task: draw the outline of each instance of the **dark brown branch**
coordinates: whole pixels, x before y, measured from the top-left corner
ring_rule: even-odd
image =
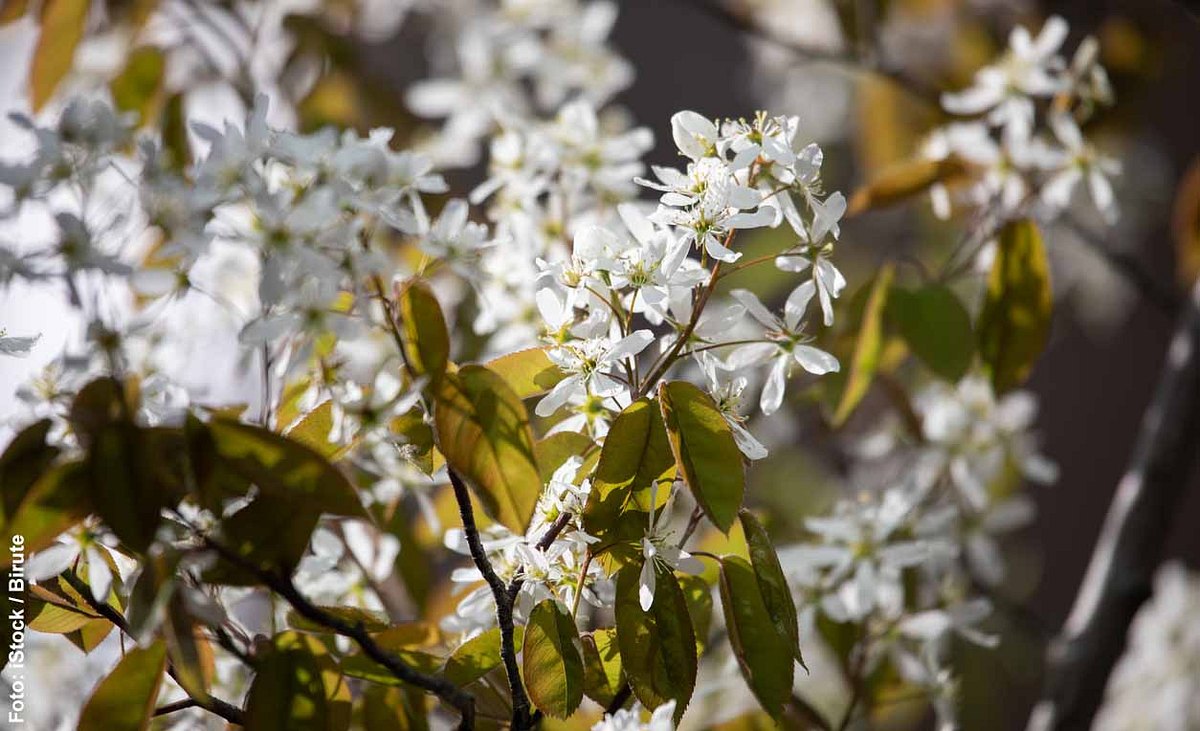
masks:
[[[286,600],[298,614],[311,621],[353,640],[368,657],[385,668],[400,680],[432,693],[457,710],[461,716],[460,729],[473,729],[475,722],[475,706],[473,697],[443,678],[421,672],[405,664],[399,659],[379,646],[361,623],[352,624],[317,607],[301,594],[289,576],[265,570],[207,536],[202,536],[205,545],[217,553],[222,559],[255,576],[266,586]]]
[[[491,590],[497,609],[497,620],[501,635],[501,657],[504,664],[513,701],[512,728],[519,730],[533,727],[529,700],[522,681],[516,658],[513,612],[515,592],[510,593],[503,580],[497,575],[486,554],[475,519],[467,486],[453,470],[448,470],[464,529],[470,553],[474,563]]]
[[[156,709],[153,713],[153,717],[157,717],[166,715],[198,706],[198,702],[194,699],[189,697],[185,699],[164,705]]]
[[[1123,651],[1129,624],[1144,601],[1151,595],[1153,576],[1161,561],[1170,525],[1196,459],[1200,442],[1200,280],[1194,286],[1182,320],[1171,341],[1158,387],[1146,412],[1129,467],[1119,483],[1071,614],[1049,652],[1049,675],[1044,697],[1028,723],[1031,731],[1087,730],[1101,702],[1113,666]]]
[[[95,600],[92,596],[90,588],[71,572],[65,572],[62,577],[98,614],[109,621],[127,636],[134,637],[126,619],[121,613],[109,604]],[[243,711],[229,703],[213,697],[204,700],[192,699],[195,705],[226,720],[231,724],[244,725]],[[167,672],[182,688],[173,665],[168,664]]]

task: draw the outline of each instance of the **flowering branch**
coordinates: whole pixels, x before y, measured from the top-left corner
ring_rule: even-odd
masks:
[[[378,645],[361,623],[352,624],[325,611],[313,604],[299,592],[289,576],[268,571],[249,561],[206,535],[200,535],[203,542],[223,559],[243,570],[251,573],[270,589],[284,598],[296,612],[305,618],[353,640],[370,659],[383,666],[398,679],[432,693],[460,712],[461,718],[459,729],[473,729],[475,720],[475,699],[444,678],[423,673],[407,665]]]
[[[508,680],[513,702],[512,724],[514,729],[524,729],[532,727],[530,712],[530,703],[521,679],[515,648],[513,610],[515,593],[510,593],[503,581],[496,573],[486,555],[475,519],[467,487],[460,477],[452,470],[448,470],[472,560],[490,587],[496,605],[497,620],[501,635],[501,654]]]
[[[1191,292],[1187,310],[1170,344],[1158,387],[1146,413],[1130,465],[1119,484],[1072,612],[1049,652],[1050,671],[1044,699],[1035,709],[1028,726],[1033,731],[1056,729],[1081,729],[1089,727],[1104,694],[1112,667],[1123,651],[1128,628],[1139,607],[1151,595],[1152,575],[1160,562],[1171,519],[1180,500],[1197,453],[1195,447],[1200,440],[1200,281]]]
[[[70,571],[61,576],[97,613],[109,621],[127,636],[134,637],[127,621],[123,615],[107,603],[98,601],[92,597],[92,590]],[[229,703],[213,697],[203,700],[191,698],[191,704],[216,715],[235,725],[245,725],[243,711]],[[168,664],[167,671],[172,678],[179,682],[176,672],[172,664]],[[183,684],[179,683],[180,687],[184,688]]]

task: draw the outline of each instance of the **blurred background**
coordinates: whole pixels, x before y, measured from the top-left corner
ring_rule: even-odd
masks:
[[[1125,166],[1116,191],[1122,214],[1118,225],[1090,235],[1063,225],[1046,232],[1057,300],[1051,338],[1028,384],[1040,399],[1039,427],[1044,452],[1060,466],[1056,485],[1029,488],[1039,507],[1037,521],[1005,545],[1012,570],[998,597],[1001,610],[992,626],[1006,637],[999,651],[961,648],[974,656],[963,667],[963,726],[967,729],[1022,729],[1041,686],[1043,642],[1058,630],[1070,609],[1115,487],[1125,469],[1175,323],[1174,307],[1200,266],[1200,24],[1187,3],[1164,0],[1009,0],[740,0],[624,0],[611,38],[637,71],[634,82],[617,99],[656,135],[650,164],[677,164],[667,120],[679,109],[693,109],[708,116],[750,116],[756,109],[801,116],[803,136],[822,143],[827,187],[849,193],[888,166],[914,156],[925,133],[941,121],[936,92],[966,86],[974,70],[1000,53],[1014,24],[1037,26],[1058,13],[1070,23],[1069,50],[1088,34],[1097,38],[1116,93],[1117,104],[1099,115],[1094,137]],[[273,4],[300,48],[285,57],[290,64],[311,50],[329,59],[317,70],[305,68],[293,119],[276,121],[309,129],[330,123],[359,128],[394,126],[401,137],[418,134],[419,123],[405,111],[404,93],[415,80],[429,76],[427,33],[420,15],[405,16],[406,2],[369,4],[382,20],[373,31],[338,36],[303,15],[288,15],[286,2]],[[938,222],[922,200],[856,217],[845,223],[837,260],[851,282],[864,282],[884,257],[941,261],[962,224]],[[754,475],[753,498],[784,528],[829,499],[826,478],[843,477],[836,452],[800,449],[776,452]],[[53,355],[71,330],[55,294],[13,288],[0,295],[0,325],[47,331],[45,352]],[[1196,475],[1171,526],[1168,554],[1200,568],[1200,481]],[[14,61],[30,52],[16,23],[0,29],[0,97],[9,109],[21,109],[24,69]],[[0,417],[10,412],[15,386],[44,364],[37,353],[27,360],[0,360]],[[816,414],[800,423],[767,422],[763,428],[806,444],[830,436]],[[216,120],[238,108],[236,95],[216,93],[189,103],[189,117]],[[482,177],[477,165],[452,173],[451,184],[462,195]],[[878,411],[869,404],[848,424],[848,434],[867,430]],[[1131,275],[1149,284],[1149,298],[1128,282]],[[873,71],[845,58],[865,59]],[[0,125],[0,139],[13,128]]]

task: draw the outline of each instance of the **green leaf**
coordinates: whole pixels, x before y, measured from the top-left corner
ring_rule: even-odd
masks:
[[[940,161],[922,160],[909,160],[886,169],[868,184],[860,188],[851,196],[847,210],[847,216],[857,215],[870,209],[886,207],[905,200],[924,192],[937,183],[945,181],[962,174],[966,168],[958,158],[950,157]]]
[[[92,493],[92,501],[96,511],[122,542],[139,553],[146,551],[155,538],[163,509],[173,498],[163,481],[157,478],[156,467],[161,466],[168,456],[178,456],[179,451],[154,449],[152,432],[122,421],[103,428],[92,435],[87,461]]]
[[[678,577],[680,587],[684,594],[687,603],[689,614],[697,640],[698,646],[702,647],[710,629],[713,610],[712,588],[702,576],[684,575]]]
[[[450,340],[444,316],[440,305],[427,283],[418,279],[410,279],[400,286],[396,294],[405,353],[409,367],[419,376],[427,376],[434,385],[440,380],[449,362]]]
[[[350,697],[348,686],[324,645],[314,637],[296,632],[284,632],[274,637],[270,650],[260,657],[249,693],[245,714],[245,731],[263,731],[269,729],[284,731],[341,731],[349,726]]]
[[[35,553],[49,546],[59,535],[84,518],[90,511],[90,485],[84,463],[72,462],[52,468],[36,481],[5,527],[2,545],[11,545],[13,536],[20,535],[24,537],[27,555]],[[7,552],[0,552],[0,566],[7,567],[11,565],[12,554]]]
[[[339,445],[332,443],[329,438],[333,425],[333,400],[328,398],[299,419],[284,432],[287,437],[309,447],[326,459],[332,459],[339,450]]]
[[[502,664],[500,628],[492,628],[469,640],[456,649],[447,660],[444,671],[444,678],[461,687],[477,680]],[[514,629],[514,647],[522,645],[525,628],[517,625]]]
[[[49,419],[43,419],[25,428],[14,437],[0,457],[0,525],[13,516],[33,485],[50,467],[60,450],[45,441],[52,423]]]
[[[724,533],[728,533],[742,503],[745,483],[742,456],[727,423],[712,399],[698,387],[684,381],[674,381],[660,385],[659,399],[671,446],[677,465],[697,502],[711,521]]]
[[[259,568],[270,571],[282,571],[290,576],[303,556],[321,515],[316,510],[276,496],[263,494],[222,521],[220,529],[223,544],[246,561]],[[255,575],[225,561],[220,561],[203,573],[207,582],[234,585],[255,585],[261,582]]]
[[[656,588],[651,611],[643,611],[639,601],[639,578],[641,566],[629,563],[618,572],[615,607],[616,631],[622,664],[634,694],[645,708],[655,708],[672,699],[676,701],[676,722],[682,716],[694,691],[697,669],[696,641],[686,599],[673,573],[662,566],[656,567]]]
[[[142,46],[129,54],[125,67],[119,75],[112,80],[110,87],[114,103],[119,110],[129,112],[137,112],[142,125],[152,125],[162,88],[164,63],[164,55],[158,48],[151,46]]]
[[[567,375],[549,359],[545,348],[532,348],[518,351],[497,358],[485,363],[486,367],[501,377],[519,398],[524,399],[545,394]]]
[[[797,611],[776,552],[765,529],[753,514],[743,509],[739,515],[748,547],[750,560],[765,607],[780,636],[786,638],[796,660],[804,665],[799,643],[799,631]]]
[[[543,482],[548,483],[556,470],[562,466],[566,460],[572,457],[582,457],[596,446],[591,438],[586,435],[575,432],[558,432],[534,443],[534,452]]]
[[[197,624],[188,611],[182,593],[178,590],[173,593],[168,604],[163,629],[163,635],[176,682],[193,698],[201,700],[208,698],[209,679],[205,669],[206,662],[205,651],[201,644],[205,640],[197,637]]]
[[[392,624],[386,614],[380,611],[371,610],[350,606],[326,605],[316,605],[325,613],[353,625],[361,624],[366,632],[372,633],[381,632],[390,628]],[[288,611],[286,618],[288,626],[298,631],[320,633],[332,633],[330,629],[324,625],[311,621],[292,609]]]
[[[571,715],[582,701],[584,675],[579,636],[573,617],[556,599],[547,599],[536,605],[530,613],[525,632],[522,655],[522,669],[529,696],[535,707],[553,718],[565,719]]]
[[[160,641],[146,648],[135,647],[128,651],[108,676],[99,683],[84,707],[77,727],[78,731],[143,731],[149,727],[166,667],[166,646]]]
[[[49,634],[66,634],[78,630],[92,621],[103,618],[86,605],[78,605],[67,597],[48,588],[55,583],[45,581],[46,585],[28,585],[27,610],[27,627],[32,630]]]
[[[384,685],[397,687],[406,685],[388,669],[362,653],[355,653],[344,658],[341,665],[342,671],[348,676]],[[410,649],[398,650],[389,648],[388,652],[406,665],[426,674],[436,674],[443,664],[441,659],[429,653]]]
[[[616,629],[612,628],[599,628],[592,632],[581,635],[584,667],[584,692],[589,698],[603,706],[607,707],[624,687],[626,682],[617,641]]]
[[[351,517],[367,517],[354,488],[343,473],[310,447],[261,427],[222,417],[214,417],[208,426],[219,458],[229,470],[256,484],[264,495],[274,496],[322,512]]]
[[[370,685],[363,691],[362,710],[362,728],[372,731],[428,731],[427,711],[424,705],[424,695],[419,689],[409,688],[395,688],[378,685]]]
[[[71,69],[76,49],[83,36],[90,5],[89,0],[47,0],[42,7],[40,35],[31,62],[29,82],[32,111],[37,112],[48,101],[61,81]]]
[[[883,315],[894,274],[894,265],[888,262],[880,270],[874,279],[864,308],[853,355],[843,391],[832,420],[834,427],[843,425],[867,393],[879,365],[883,342]]]
[[[1052,312],[1052,295],[1048,262],[1041,237],[1035,223],[1029,219],[1008,223],[1001,231],[995,260],[988,279],[988,286],[978,325],[979,348],[982,359],[990,368],[993,385],[998,395],[1022,384],[1027,378],[1048,337]]]
[[[449,466],[468,481],[488,515],[517,533],[524,535],[543,485],[534,453],[532,433],[524,404],[498,375],[481,366],[467,365],[454,374],[447,373],[440,385],[434,416],[439,445]]]
[[[725,620],[730,643],[744,678],[764,709],[773,717],[778,718],[791,694],[793,680],[795,656],[788,637],[780,634],[764,602],[754,570],[748,562],[738,556],[726,556],[721,559],[720,588]]]
[[[912,291],[897,288],[893,289],[887,303],[886,317],[897,329],[914,354],[935,374],[951,382],[956,382],[962,378],[970,367],[975,349],[970,315],[956,294],[950,288],[937,284],[931,284]]]

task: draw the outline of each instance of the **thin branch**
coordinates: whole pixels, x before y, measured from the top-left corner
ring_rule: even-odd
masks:
[[[71,572],[65,572],[62,577],[96,612],[110,622],[126,635],[132,638],[133,634],[124,615],[106,602],[100,602],[93,597],[90,588]],[[225,701],[212,697],[204,700],[193,699],[195,705],[226,720],[231,724],[244,725],[244,716],[242,710]],[[167,673],[183,688],[172,664],[167,664]]]
[[[459,711],[461,715],[460,729],[473,729],[475,724],[475,706],[473,697],[443,678],[423,673],[405,664],[399,659],[379,646],[361,623],[352,624],[319,608],[302,595],[289,576],[264,569],[203,534],[201,539],[224,560],[255,576],[274,592],[284,598],[296,612],[305,618],[353,640],[370,659],[383,666],[398,679],[432,693]]]
[[[170,703],[155,709],[152,716],[157,717],[166,715],[191,708],[200,706],[195,699],[189,697],[176,702]]]
[[[1030,731],[1088,729],[1100,703],[1113,666],[1123,651],[1129,624],[1144,601],[1151,595],[1153,575],[1160,564],[1171,524],[1198,453],[1196,445],[1200,443],[1200,280],[1193,287],[1186,311],[1172,339],[1158,386],[1147,410],[1129,467],[1118,485],[1072,611],[1048,655],[1050,665],[1045,693],[1029,721]]]
[[[1114,271],[1120,275],[1147,300],[1166,315],[1174,316],[1181,310],[1183,298],[1172,288],[1160,285],[1158,279],[1148,272],[1140,261],[1129,253],[1115,250],[1098,234],[1073,217],[1064,215],[1063,221],[1088,249],[1104,260]]]
[[[467,487],[454,470],[448,470],[472,559],[491,590],[497,609],[497,620],[501,635],[501,654],[513,700],[512,727],[519,730],[533,727],[530,713],[530,703],[523,684],[516,658],[513,612],[514,595],[510,593],[503,580],[497,575],[486,554],[475,519]]]

